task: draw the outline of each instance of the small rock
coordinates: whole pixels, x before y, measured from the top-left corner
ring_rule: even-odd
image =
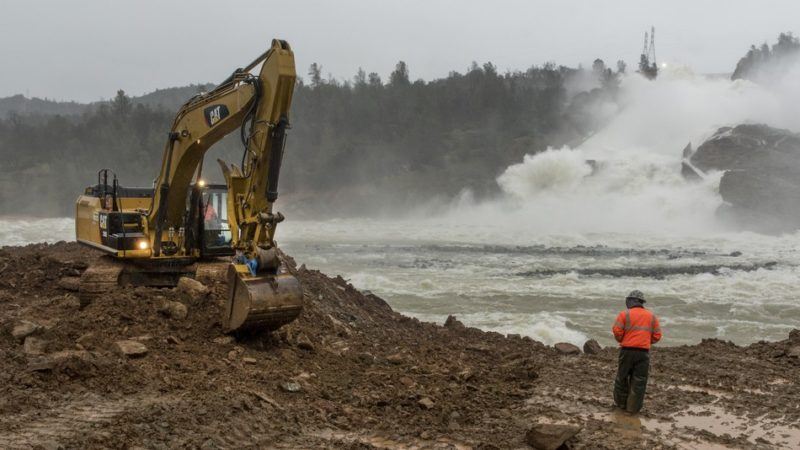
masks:
[[[200,449],[203,450],[216,450],[221,448],[212,438],[208,438],[201,444]]]
[[[738,251],[734,251],[729,254],[730,257],[738,257],[742,255],[742,252]]]
[[[235,340],[234,337],[225,335],[227,336],[221,336],[213,339],[213,342],[220,345],[228,345],[232,344]]]
[[[20,323],[14,326],[11,333],[14,338],[20,341],[22,341],[27,337],[33,334],[40,329],[39,325],[32,322],[26,321],[21,321]]]
[[[369,353],[363,352],[365,353],[359,353],[357,356],[358,360],[366,364],[373,364],[375,361],[375,357]]]
[[[304,334],[300,334],[297,338],[296,343],[297,347],[305,351],[314,352],[314,346],[309,338]]]
[[[593,355],[602,352],[602,347],[595,339],[591,339],[586,341],[583,347],[583,353]]]
[[[131,358],[140,357],[146,355],[148,351],[148,349],[145,345],[140,342],[133,340],[121,340],[115,342],[114,347],[115,351],[121,355],[126,356]]]
[[[31,358],[28,363],[28,370],[33,371],[48,371],[56,369],[65,369],[69,368],[76,376],[78,374],[74,372],[88,372],[94,369],[96,365],[93,357],[89,352],[81,350],[65,350]]]
[[[46,353],[47,346],[48,342],[42,339],[33,336],[29,336],[25,338],[23,345],[23,350],[25,354],[32,355],[40,355]]]
[[[405,359],[401,353],[396,353],[391,355],[387,356],[386,360],[390,363],[395,365],[399,365],[403,363]]]
[[[456,316],[453,315],[449,315],[444,323],[444,327],[446,328],[455,329],[464,329],[465,327],[463,323],[458,320],[457,320]]]
[[[149,294],[149,289],[145,286],[138,286],[134,288],[134,294],[136,297],[143,298],[148,296]]]
[[[79,291],[80,277],[74,276],[68,276],[60,278],[57,284],[62,289],[75,292]]]
[[[200,282],[191,278],[185,277],[181,277],[178,282],[176,289],[190,298],[196,300],[202,299],[210,293],[210,289]]]
[[[402,376],[399,380],[403,385],[410,388],[417,384],[415,382],[412,378],[406,376]]]
[[[525,439],[527,443],[536,449],[545,450],[555,450],[561,447],[568,440],[578,433],[581,429],[581,427],[570,425],[548,424],[536,424],[526,434]]]
[[[558,343],[553,346],[560,354],[565,355],[578,355],[582,352],[578,347],[572,344],[568,343]]]
[[[424,408],[429,410],[433,408],[436,404],[428,397],[424,397],[418,401],[418,404]]]
[[[159,312],[177,320],[181,320],[185,319],[188,315],[188,310],[187,306],[182,303],[175,301],[166,300],[159,309]]]
[[[242,361],[247,364],[256,364],[257,362],[258,361],[254,358],[250,357],[245,357],[241,359],[243,360]]]
[[[87,332],[76,339],[76,345],[81,349],[93,349],[96,345],[96,340],[94,332]]]
[[[76,339],[76,343],[78,343],[84,345],[92,340],[95,336],[96,335],[92,332],[87,332]]]
[[[44,450],[59,450],[63,448],[65,448],[57,441],[47,439],[49,440],[43,440],[35,447]]]
[[[171,336],[167,336],[166,341],[171,344],[176,345],[180,345],[182,342],[179,338],[173,335],[169,335]]]
[[[463,382],[469,381],[475,377],[475,373],[472,369],[467,368],[458,373],[458,379]]]
[[[291,382],[285,382],[280,384],[280,388],[285,391],[288,392],[293,393],[297,393],[301,391],[302,389],[301,385],[299,383],[293,382],[289,381]]]
[[[494,353],[494,349],[490,346],[489,345],[477,344],[471,344],[464,347],[468,350],[481,353],[490,354]]]
[[[800,358],[800,346],[793,346],[787,350],[786,355],[791,358]]]
[[[70,309],[79,309],[81,306],[81,301],[76,295],[72,294],[65,294],[63,302],[63,306]]]

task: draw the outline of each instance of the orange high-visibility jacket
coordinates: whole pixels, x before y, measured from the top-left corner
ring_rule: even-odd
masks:
[[[619,342],[621,347],[641,348],[649,350],[652,343],[658,342],[662,336],[659,321],[653,313],[642,307],[634,307],[620,312],[612,328],[615,339]]]

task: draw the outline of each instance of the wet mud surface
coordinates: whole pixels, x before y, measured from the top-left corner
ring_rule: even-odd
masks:
[[[530,339],[467,328],[454,320],[445,325],[425,323],[396,313],[380,298],[360,292],[343,280],[301,268],[295,269],[304,289],[304,311],[296,322],[269,335],[232,338],[222,334],[218,318],[225,285],[211,282],[208,296],[191,296],[173,289],[122,288],[81,309],[72,283],[97,255],[72,243],[0,248],[0,448],[387,448],[526,448],[525,434],[534,424],[576,424],[582,429],[566,443],[572,448],[800,448],[800,330],[783,341],[742,347],[712,339],[693,346],[659,348],[653,351],[650,383],[644,411],[636,418],[612,409],[611,392],[616,365],[616,349],[606,349],[595,355],[565,355]],[[163,305],[178,301],[186,307],[186,317]]]

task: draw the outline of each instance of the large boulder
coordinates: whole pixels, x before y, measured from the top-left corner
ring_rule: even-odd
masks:
[[[720,193],[726,204],[719,210],[720,214],[747,228],[759,231],[776,232],[793,230],[800,226],[800,135],[787,130],[773,128],[766,125],[745,124],[732,127],[721,127],[714,135],[699,146],[689,159],[692,165],[703,172],[724,171],[720,184]]]
[[[527,431],[525,438],[526,442],[535,449],[544,450],[555,450],[559,448],[580,431],[581,427],[563,424],[537,424]]]
[[[159,308],[159,312],[172,318],[178,320],[182,320],[186,318],[188,314],[188,310],[187,306],[182,303],[175,301],[165,300]]]
[[[449,315],[444,323],[444,327],[447,328],[461,330],[465,329],[465,327],[463,323],[458,320],[457,320],[456,316],[453,315]]]
[[[584,343],[583,350],[585,354],[589,354],[591,355],[600,353],[602,351],[602,347],[596,340],[590,339]]]
[[[195,300],[200,300],[206,297],[210,291],[204,284],[194,279],[186,277],[181,277],[178,282],[176,289],[190,299]]]

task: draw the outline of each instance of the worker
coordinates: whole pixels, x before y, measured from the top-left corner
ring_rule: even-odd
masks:
[[[218,216],[216,210],[210,202],[209,201],[206,205],[204,219],[207,224],[215,223],[218,219]]]
[[[638,413],[642,408],[648,379],[650,358],[649,353],[651,345],[659,341],[662,336],[658,319],[652,312],[644,308],[645,298],[644,294],[638,290],[633,290],[626,298],[626,310],[619,313],[612,328],[613,335],[620,345],[618,370],[614,385],[614,399],[616,406],[633,414]]]

